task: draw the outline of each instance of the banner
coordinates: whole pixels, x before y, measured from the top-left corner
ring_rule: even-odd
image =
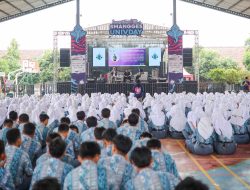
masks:
[[[173,25],[171,28],[171,30],[167,32],[168,36],[168,81],[170,85],[169,87],[172,88],[173,84],[181,82],[183,79],[183,34],[184,32],[180,30],[178,26],[177,25]]]
[[[79,84],[84,84],[86,81],[86,71],[87,57],[86,52],[87,54],[86,35],[86,31],[84,31],[80,25],[76,25],[74,28],[74,30],[70,33],[71,37],[71,92],[76,94],[78,87]]]
[[[149,48],[149,66],[160,66],[161,58],[161,48]]]
[[[105,67],[106,56],[104,55],[106,55],[105,52],[105,48],[93,48],[93,67]]]
[[[124,20],[118,21],[112,20],[112,22],[109,27],[109,34],[112,35],[127,35],[125,36],[132,35],[141,36],[141,35],[143,31],[143,26],[142,22],[137,20],[138,19],[133,19],[129,20]]]

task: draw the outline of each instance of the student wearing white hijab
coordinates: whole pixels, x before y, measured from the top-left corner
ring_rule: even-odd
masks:
[[[232,110],[230,122],[231,122],[234,132],[234,137],[237,144],[245,144],[249,143],[250,140],[248,132],[247,127],[249,124],[250,123],[249,118],[249,108],[242,104],[240,104],[237,109]]]
[[[232,126],[230,122],[224,118],[223,114],[219,112],[217,112],[213,122],[214,124],[215,133],[214,146],[215,151],[219,154],[223,155],[227,155],[234,154],[236,150],[236,142],[234,141],[233,130]]]
[[[201,118],[198,123],[197,127],[195,130],[193,136],[192,134],[192,139],[187,139],[186,141],[186,145],[190,152],[194,153],[192,154],[203,155],[208,155],[212,153],[213,153],[213,143],[214,129],[213,129],[211,121],[209,117],[205,116],[206,117],[201,117]]]
[[[178,139],[183,139],[184,137],[182,133],[183,129],[184,130],[187,120],[185,116],[185,114],[184,110],[181,109],[179,105],[175,105],[180,108],[175,110],[174,112],[169,111],[171,112],[170,118],[171,117],[169,124],[169,132],[171,137]]]
[[[152,110],[149,117],[149,123],[148,127],[151,132],[151,133],[155,138],[160,139],[165,138],[167,136],[167,132],[168,130],[166,124],[166,120],[164,112],[163,112],[157,105],[157,104],[152,107]]]

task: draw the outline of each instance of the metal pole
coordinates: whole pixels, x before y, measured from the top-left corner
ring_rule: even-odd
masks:
[[[76,3],[76,25],[80,25],[80,0],[77,0]]]
[[[173,25],[176,25],[177,21],[176,20],[176,0],[173,0]]]

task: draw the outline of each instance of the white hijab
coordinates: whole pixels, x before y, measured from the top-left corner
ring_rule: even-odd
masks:
[[[205,116],[206,117],[202,117],[199,122],[198,125],[197,129],[198,127],[198,130],[199,134],[206,140],[212,135],[213,131],[214,130],[212,126],[211,119]]]
[[[230,122],[224,118],[222,113],[218,112],[216,115],[216,117],[214,121],[214,128],[216,133],[221,136],[227,137],[229,140],[233,135],[233,131],[232,126]]]

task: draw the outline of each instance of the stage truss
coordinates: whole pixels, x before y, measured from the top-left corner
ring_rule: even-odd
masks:
[[[155,25],[144,23],[144,30],[141,36],[109,36],[109,24],[107,24],[91,27],[86,28],[87,34],[87,45],[91,45],[94,47],[136,47],[142,47],[140,48],[147,47],[156,47],[167,48],[167,32],[169,28],[162,26]],[[58,47],[58,36],[70,36],[70,31],[53,31],[53,52],[54,74],[53,82],[54,84],[54,92],[57,92],[56,86],[58,75],[59,64]],[[193,59],[195,71],[195,79],[198,83],[198,92],[199,90],[199,30],[184,30],[184,35],[194,35],[194,48]],[[88,63],[87,62],[87,67],[89,68]],[[88,72],[89,75],[89,69]]]

